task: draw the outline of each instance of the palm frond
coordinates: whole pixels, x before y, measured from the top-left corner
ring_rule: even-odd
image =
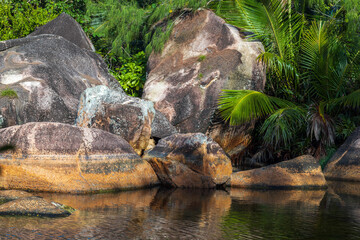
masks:
[[[268,96],[265,94],[257,91],[251,90],[223,90],[222,94],[219,101],[219,108],[221,115],[225,121],[229,121],[231,125],[236,125],[262,117],[263,117],[272,113],[278,108],[286,106],[293,106],[293,104],[287,101],[277,98]]]
[[[264,122],[259,132],[263,135],[263,140],[266,145],[271,147],[275,150],[281,148],[289,148],[296,138],[299,137],[297,133],[303,129],[306,123],[306,110],[302,108],[297,106],[292,107],[280,108],[270,115]]]

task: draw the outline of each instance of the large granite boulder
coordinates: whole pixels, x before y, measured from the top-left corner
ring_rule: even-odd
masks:
[[[316,159],[309,155],[304,155],[291,160],[285,161],[268,166],[256,169],[236,172],[231,175],[230,185],[231,187],[248,188],[262,188],[266,189],[271,188],[303,188],[305,189],[322,188],[328,187],[320,166]]]
[[[3,122],[3,127],[22,124],[29,122],[59,122],[73,124],[75,121],[80,95],[87,88],[99,85],[107,85],[114,86],[119,85],[109,74],[106,65],[100,56],[91,51],[79,47],[60,36],[50,35],[40,35],[31,37],[0,42],[0,122]]]
[[[127,142],[119,136],[97,129],[81,128],[65,124],[44,122],[42,123],[32,123],[0,129],[0,189],[20,189],[36,191],[82,193],[122,189],[140,188],[154,185],[158,183],[157,176],[149,163],[141,159]]]
[[[144,87],[143,98],[154,102],[156,109],[164,114],[172,124],[182,133],[200,132],[205,133],[213,138],[222,130],[223,141],[217,142],[229,152],[237,148],[236,153],[242,150],[248,143],[248,136],[251,126],[243,128],[234,134],[233,130],[227,127],[223,129],[213,128],[216,132],[212,134],[210,127],[217,105],[218,99],[222,89],[245,89],[262,90],[265,83],[265,69],[257,60],[258,55],[264,50],[261,43],[248,41],[240,34],[238,29],[225,23],[225,21],[217,16],[213,12],[206,10],[201,10],[194,13],[183,13],[179,21],[175,22],[173,30],[161,53],[152,53],[148,61],[148,77]],[[232,145],[227,143],[232,141]]]
[[[86,35],[79,23],[77,23],[75,19],[65,13],[61,13],[59,16],[45,25],[38,28],[27,36],[35,36],[45,34],[51,34],[61,36],[64,38],[80,47],[91,51],[95,51],[95,49],[89,38]]]
[[[163,185],[172,187],[195,188],[215,188],[216,186],[223,185],[228,181],[232,172],[232,168],[230,160],[218,144],[202,133],[175,134],[160,140],[158,144],[151,150],[146,153],[144,157],[152,166]]]
[[[338,180],[353,181],[360,181],[360,126],[354,132],[337,151],[332,157],[329,161],[324,170],[325,177],[328,179]]]

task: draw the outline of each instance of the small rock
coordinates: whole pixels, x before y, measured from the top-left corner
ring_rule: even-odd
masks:
[[[54,204],[47,201],[42,198],[33,196],[34,197],[30,197],[22,198],[11,201],[4,204],[0,205],[0,215],[24,216],[33,216],[54,217],[65,217],[71,215],[69,211],[62,209],[58,204]]]

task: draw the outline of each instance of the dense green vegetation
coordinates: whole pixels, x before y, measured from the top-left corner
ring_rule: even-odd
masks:
[[[266,51],[257,58],[267,66],[267,83],[264,93],[249,90],[239,91],[224,91],[220,101],[220,107],[223,117],[234,125],[253,120],[258,120],[257,134],[261,143],[255,151],[262,151],[265,156],[280,160],[294,157],[301,154],[310,153],[318,157],[326,155],[327,150],[342,142],[359,124],[360,92],[360,29],[358,24],[360,3],[353,1],[352,5],[345,1],[326,1],[240,0],[219,1],[215,6],[220,14],[233,24],[250,33],[250,39],[260,40],[264,45]]]

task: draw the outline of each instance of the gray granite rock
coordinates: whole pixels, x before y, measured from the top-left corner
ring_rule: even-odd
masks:
[[[58,17],[44,25],[38,28],[27,36],[37,36],[43,34],[51,34],[61,36],[80,47],[91,51],[95,51],[95,49],[89,38],[86,35],[79,23],[77,23],[75,19],[65,13],[61,13]]]
[[[109,74],[106,65],[100,56],[91,51],[79,47],[60,36],[52,35],[41,35],[24,38],[0,42],[0,92],[4,90],[10,89],[16,92],[17,98],[0,97],[0,114],[4,122],[3,127],[27,123],[28,122],[59,122],[73,124],[75,121],[80,95],[85,89],[99,85],[119,85]]]

